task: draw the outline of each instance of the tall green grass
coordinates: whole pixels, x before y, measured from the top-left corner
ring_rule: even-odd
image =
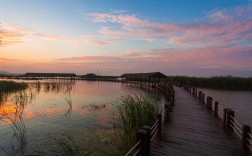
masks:
[[[126,152],[128,150],[134,145],[136,138],[136,134],[137,130],[145,125],[150,126],[156,121],[160,106],[155,98],[141,95],[130,95],[123,97],[118,100],[119,104],[116,107],[118,111],[119,120],[119,124],[122,130],[121,132],[122,150],[122,151]]]

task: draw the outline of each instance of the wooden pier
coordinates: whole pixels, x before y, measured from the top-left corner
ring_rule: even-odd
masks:
[[[153,156],[177,156],[205,155],[214,156],[252,156],[251,150],[252,144],[251,128],[247,125],[243,125],[235,119],[235,113],[233,110],[226,108],[222,108],[217,101],[213,101],[213,97],[206,96],[203,92],[189,86],[184,86],[184,88],[179,88],[174,86],[174,90],[171,89],[171,83],[169,87],[166,84],[138,82],[134,81],[125,81],[126,84],[142,88],[157,90],[170,100],[169,105],[165,104],[164,111],[159,116],[155,124],[149,127],[144,125],[136,134],[137,137],[136,144],[129,150],[125,156],[139,155],[146,156],[152,155]]]
[[[162,131],[162,137],[153,141],[151,145],[151,156],[182,155],[202,155],[217,156],[215,155],[225,156],[238,155],[236,156],[245,155],[242,146],[241,141],[231,130],[223,128],[223,121],[214,117],[214,113],[208,110],[206,106],[188,92],[182,89],[175,87],[175,98],[173,110],[170,114],[170,118],[164,125]]]

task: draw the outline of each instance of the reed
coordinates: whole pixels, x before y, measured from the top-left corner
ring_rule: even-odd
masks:
[[[11,92],[13,92],[19,90],[23,90],[27,88],[28,86],[27,84],[23,83],[18,83],[11,81],[0,81],[0,106],[3,105],[4,101],[6,101]]]
[[[73,139],[73,138],[67,135],[62,135],[59,137],[53,138],[53,139],[58,146],[58,149],[60,150],[54,150],[55,154],[58,154],[64,156],[80,156],[81,154],[79,148]]]
[[[72,108],[72,101],[71,94],[69,93],[64,97],[66,98],[64,98],[67,103],[69,107],[65,115],[66,117],[70,117],[71,116]]]
[[[17,92],[15,92],[12,96],[11,101],[12,101],[16,108],[16,116],[21,115],[22,115],[24,108],[28,105],[26,104],[30,104],[35,97],[35,96],[31,89],[29,88],[25,90],[21,90]]]
[[[25,155],[27,144],[26,128],[21,116],[19,116],[19,121],[10,119],[12,123],[12,125],[11,127],[13,131],[13,136],[11,140],[12,144],[12,147],[13,155]],[[16,145],[17,143],[17,147]]]
[[[135,95],[137,94],[133,95],[129,95],[121,98],[118,101],[120,104],[116,106],[119,116],[119,124],[122,129],[121,137],[122,145],[122,151],[126,151],[134,145],[136,138],[136,133],[138,129],[145,125],[150,126],[154,123],[157,118],[157,114],[159,113],[159,105],[155,98],[141,95]]]
[[[182,83],[185,82],[190,82],[191,85],[196,87],[200,87],[216,89],[229,90],[243,90],[252,91],[252,78],[245,78],[229,76],[218,76],[206,78],[204,77],[198,77],[180,76],[169,76],[166,80],[170,82]]]
[[[0,92],[6,92],[4,93],[9,92],[10,92],[18,90],[26,89],[28,86],[27,84],[23,83],[19,83],[12,81],[0,81]]]

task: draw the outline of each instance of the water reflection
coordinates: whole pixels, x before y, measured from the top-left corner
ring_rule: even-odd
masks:
[[[35,82],[33,83],[29,83],[29,87],[28,88],[24,90],[20,90],[13,93],[0,93],[0,118],[6,118],[6,117],[10,118],[14,120],[19,116],[22,116],[25,108],[26,108],[28,104],[30,104],[35,101],[36,101],[36,97],[39,93],[40,95],[41,89],[44,93],[63,94],[64,98],[69,106],[65,115],[69,117],[71,115],[72,107],[72,101],[70,92],[72,91],[72,84],[66,83],[45,82]],[[53,114],[57,112],[61,112],[61,109],[49,109],[51,110],[46,110],[41,114]],[[25,119],[28,119],[37,116],[37,115],[32,112],[26,112]]]
[[[79,145],[85,145],[89,150],[87,151],[95,151],[94,147],[102,146],[109,143],[109,139],[113,140],[111,136],[102,136],[98,137],[102,131],[107,132],[113,131],[114,127],[113,123],[114,113],[114,106],[111,104],[119,97],[134,93],[138,93],[149,94],[137,88],[123,86],[119,83],[103,82],[96,82],[80,81],[72,82],[32,81],[28,81],[29,85],[28,89],[3,96],[2,104],[0,106],[0,146],[6,145],[9,152],[4,152],[0,150],[0,154],[10,155],[11,146],[7,146],[14,133],[11,127],[14,123],[10,120],[19,121],[19,117],[21,117],[26,129],[27,140],[26,147],[27,145],[26,153],[31,155],[35,153],[34,149],[43,153],[48,153],[49,148],[55,147],[52,139],[62,134],[65,134],[72,137]],[[117,137],[113,138],[116,140]],[[15,146],[18,147],[17,143]]]
[[[70,117],[71,116],[72,108],[72,100],[70,92],[68,92],[65,96],[65,100],[69,106],[69,107],[66,113],[65,114],[66,117]]]

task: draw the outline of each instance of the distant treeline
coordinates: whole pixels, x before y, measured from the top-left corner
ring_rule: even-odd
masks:
[[[198,77],[179,76],[170,76],[166,79],[171,82],[184,83],[184,82],[196,87],[200,87],[216,89],[229,90],[243,90],[252,91],[252,77],[250,78],[245,78],[229,76],[222,76],[206,78]]]
[[[18,83],[11,81],[0,81],[0,93],[9,92],[17,90],[21,90],[27,88],[27,84],[23,83]]]

